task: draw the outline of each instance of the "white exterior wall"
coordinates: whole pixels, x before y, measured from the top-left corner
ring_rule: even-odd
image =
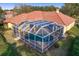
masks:
[[[71,23],[70,25],[66,26],[64,26],[64,33],[65,33],[72,28],[75,24],[75,22]]]
[[[13,24],[9,23],[8,24],[8,28],[13,29]]]
[[[13,17],[13,14],[9,14],[4,16],[6,17],[4,18],[9,18]]]

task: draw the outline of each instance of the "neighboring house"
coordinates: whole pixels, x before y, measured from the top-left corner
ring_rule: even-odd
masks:
[[[10,19],[14,18],[17,14],[16,12],[12,11],[6,11],[4,12],[5,16],[4,16],[6,20],[5,21],[8,19]],[[7,28],[12,28],[12,24],[10,23],[6,23],[3,25]]]
[[[31,21],[42,20],[40,19],[44,20],[43,19],[48,21],[55,22],[63,26],[64,28],[64,33],[69,30],[73,27],[75,23],[75,19],[64,14],[60,12],[59,12],[58,8],[56,11],[52,12],[39,11],[35,11],[28,13],[24,13],[11,18],[6,19],[5,22],[6,23],[8,23],[8,27],[11,27],[11,29],[14,24],[19,24],[24,21]]]
[[[14,17],[17,13],[13,11],[6,11],[4,12],[6,20],[8,18]]]

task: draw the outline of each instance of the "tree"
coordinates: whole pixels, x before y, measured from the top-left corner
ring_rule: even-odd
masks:
[[[77,3],[71,4],[73,3],[65,3],[65,5],[61,8],[61,12],[63,12],[63,13],[73,17],[77,19],[79,19],[79,4]]]
[[[0,6],[0,14],[2,14],[4,12],[2,8]]]
[[[0,24],[2,24],[4,19],[5,18],[3,9],[0,7]]]
[[[28,13],[29,12],[38,10],[43,11],[53,11],[57,8],[53,6],[32,6],[24,5],[20,5],[18,6],[14,6],[16,7],[12,10],[15,11],[19,14],[22,13]]]
[[[68,53],[68,55],[73,56],[79,56],[79,36],[74,37],[76,38],[71,38],[73,39],[72,42],[70,49]]]
[[[14,11],[18,13],[18,14],[30,12],[32,11],[32,7],[30,6],[25,5],[21,5],[19,6],[15,6],[13,10]]]

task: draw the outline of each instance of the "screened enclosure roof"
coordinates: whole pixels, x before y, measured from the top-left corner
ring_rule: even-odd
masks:
[[[40,27],[45,25],[47,24],[50,24],[51,22],[41,20],[39,21],[32,22],[30,23],[31,25],[40,26]]]
[[[28,21],[24,22],[17,27],[22,31],[26,32],[26,31],[29,27],[29,30],[27,32],[38,36],[43,37],[48,35],[51,34],[51,33],[56,31],[62,28],[62,26],[58,25],[58,24],[47,21],[41,20],[37,21],[29,22]]]

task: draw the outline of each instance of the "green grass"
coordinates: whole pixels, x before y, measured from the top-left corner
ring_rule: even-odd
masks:
[[[79,36],[79,27],[78,27],[75,25],[72,29],[67,32],[71,32],[69,33],[72,34],[76,36]]]
[[[20,52],[19,54],[16,49],[14,44],[8,44],[8,49],[7,47],[6,51],[5,51],[0,55],[5,56],[20,56]]]

